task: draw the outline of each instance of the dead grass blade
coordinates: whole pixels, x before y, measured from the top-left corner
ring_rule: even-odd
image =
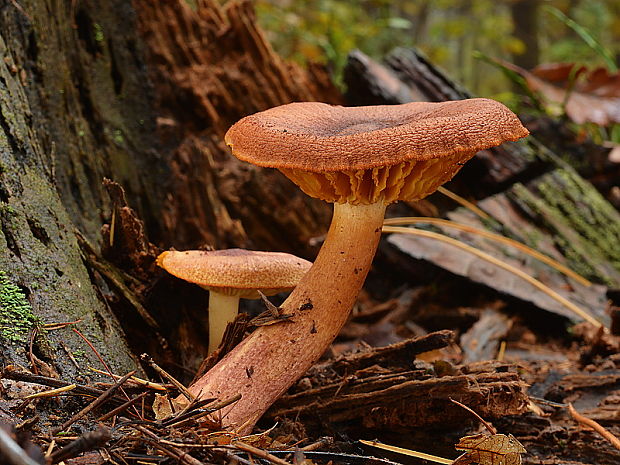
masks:
[[[487,219],[492,218],[488,214],[471,202],[451,191],[442,186],[441,186],[436,190],[465,208],[471,211],[482,218]]]
[[[438,463],[449,465],[453,463],[453,460],[449,459],[419,452],[408,449],[381,443],[375,441],[359,440],[362,444],[369,446],[374,447],[392,452],[414,457]]]
[[[498,259],[486,253],[453,238],[433,232],[412,228],[392,226],[383,226],[383,232],[388,233],[400,233],[413,235],[438,240],[452,245],[475,255],[480,258],[501,268],[523,279],[564,306],[572,312],[597,327],[604,327],[604,325],[594,317],[587,312],[571,302],[536,279],[521,270]]]
[[[414,450],[408,449],[401,447],[391,446],[388,444],[382,444],[376,441],[367,441],[360,439],[359,441],[363,444],[367,446],[375,447],[379,449],[387,450],[391,452],[395,452],[398,454],[408,455],[410,457],[416,457],[423,460],[430,460],[431,462],[442,463],[449,465],[454,461],[449,459],[445,459],[442,457],[437,457],[436,455],[426,454],[422,452],[418,452]]]

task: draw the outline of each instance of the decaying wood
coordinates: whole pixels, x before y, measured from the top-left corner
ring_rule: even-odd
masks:
[[[249,113],[297,100],[317,100],[336,103],[341,100],[324,69],[311,65],[307,71],[285,62],[275,54],[256,24],[251,2],[245,0],[228,2],[224,7],[212,0],[199,0],[194,10],[185,2],[178,0],[159,2],[135,0],[140,28],[145,39],[152,66],[150,70],[156,90],[156,104],[159,112],[160,132],[174,149],[171,164],[172,170],[166,207],[162,214],[167,244],[182,247],[206,244],[219,248],[230,246],[246,246],[308,253],[307,239],[323,232],[316,227],[329,223],[329,209],[324,203],[308,199],[281,174],[242,163],[230,156],[222,141],[223,134],[231,124]]]
[[[309,383],[314,387],[283,396],[267,413],[268,418],[287,416],[302,419],[310,424],[317,421],[339,422],[352,421],[361,422],[365,427],[393,429],[434,425],[454,425],[465,420],[468,414],[450,402],[451,397],[469,406],[486,418],[495,418],[505,415],[523,412],[527,404],[524,384],[513,366],[498,362],[491,362],[459,367],[455,367],[451,375],[439,376],[430,373],[427,365],[415,362],[415,355],[421,351],[432,350],[447,345],[450,340],[450,331],[443,331],[420,338],[403,342],[383,348],[370,348],[350,356],[352,364],[348,365],[345,357],[314,367],[308,374]],[[307,386],[307,382],[302,381],[299,386]]]
[[[462,335],[460,339],[460,346],[464,354],[463,362],[467,363],[493,359],[497,356],[497,352],[499,348],[500,341],[505,338],[512,325],[512,321],[508,317],[497,310],[493,309],[485,309],[482,312],[479,320]]]
[[[336,374],[342,375],[373,366],[378,365],[388,368],[393,366],[398,367],[405,366],[415,360],[415,356],[422,353],[440,349],[449,345],[454,337],[453,331],[443,330],[420,337],[406,340],[383,347],[376,347],[370,350],[340,356],[328,362],[315,365],[309,372],[309,376],[333,369]]]

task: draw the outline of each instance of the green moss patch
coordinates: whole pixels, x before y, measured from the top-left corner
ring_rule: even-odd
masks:
[[[0,271],[0,338],[6,342],[14,344],[26,342],[27,335],[32,328],[37,324],[37,320],[26,297],[19,287],[11,282],[5,272]]]

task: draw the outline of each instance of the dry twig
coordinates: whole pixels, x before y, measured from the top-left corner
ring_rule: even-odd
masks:
[[[112,396],[127,380],[131,376],[136,373],[133,371],[127,374],[106,391],[101,394],[100,396],[79,412],[60,426],[51,430],[52,434],[56,434],[64,430],[77,421],[82,418],[95,408],[102,404]]]
[[[593,429],[603,437],[609,441],[616,449],[620,450],[620,439],[614,435],[597,422],[589,418],[588,418],[576,411],[571,403],[568,403],[568,409],[570,414],[573,419],[579,423]]]

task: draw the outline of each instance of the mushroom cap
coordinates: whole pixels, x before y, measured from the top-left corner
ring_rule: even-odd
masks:
[[[293,289],[311,266],[311,262],[287,253],[254,251],[241,249],[228,249],[211,251],[165,251],[157,259],[157,264],[171,274],[179,278],[199,285],[211,291],[218,292],[229,295],[237,295],[243,298],[260,298],[257,289],[267,295],[271,295]]]
[[[515,114],[502,104],[492,100],[481,98],[437,103],[415,102],[398,105],[351,107],[334,106],[316,102],[304,102],[287,104],[245,117],[230,128],[225,137],[235,156],[242,160],[264,167],[278,168],[310,195],[329,201],[360,203],[372,203],[381,198],[388,202],[423,198],[452,177],[468,159],[480,150],[518,139],[529,134]]]

